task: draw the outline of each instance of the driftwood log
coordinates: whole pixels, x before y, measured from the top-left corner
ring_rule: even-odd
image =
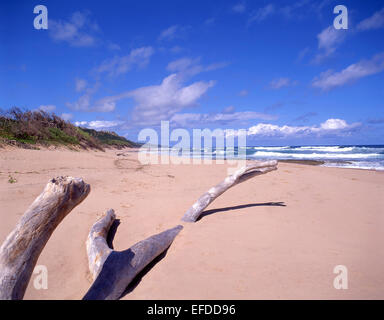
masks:
[[[86,300],[116,300],[120,298],[131,282],[145,267],[168,248],[183,227],[180,225],[156,235],[150,237],[137,243],[127,250],[121,251],[112,250],[107,243],[107,238],[108,232],[112,224],[116,217],[114,211],[110,208],[103,217],[94,224],[89,234],[86,244],[90,271],[94,280],[93,284],[83,299]]]
[[[23,215],[16,227],[6,239],[0,249],[0,299],[22,299],[39,256],[54,230],[70,211],[86,198],[90,191],[90,186],[80,178],[66,177],[60,177],[50,180],[44,190]],[[162,253],[166,251],[183,227],[179,225],[141,241],[124,251],[115,251],[109,247],[106,240],[110,229],[116,217],[114,211],[111,209],[92,226],[86,244],[90,271],[94,282],[84,297],[85,300],[106,299],[119,299],[123,294],[133,279],[150,263]],[[198,200],[185,214],[181,220],[188,222],[195,222],[207,206],[224,192],[230,188],[255,176],[269,172],[277,169],[277,161],[252,162],[240,169],[203,195]]]
[[[39,256],[54,230],[70,211],[86,198],[90,191],[90,186],[80,178],[66,177],[59,177],[49,181],[44,190],[34,201],[21,218],[15,229],[11,232],[2,245],[0,249],[0,299],[11,299],[15,300],[22,299]]]
[[[224,181],[217,185],[213,187],[201,196],[184,215],[182,218],[182,221],[189,222],[195,222],[199,217],[205,208],[215,200],[219,196],[227,190],[232,187],[249,179],[258,175],[264,174],[277,169],[277,160],[272,160],[270,161],[253,161],[249,163],[245,166],[236,171],[233,175],[228,176]]]

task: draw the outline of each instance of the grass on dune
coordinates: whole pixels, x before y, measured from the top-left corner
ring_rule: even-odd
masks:
[[[80,128],[52,113],[48,113],[43,111],[23,111],[18,108],[13,108],[0,114],[0,143],[11,143],[20,146],[35,146],[39,145],[46,146],[54,145],[58,146],[61,145],[71,147],[79,147],[85,149],[93,149],[104,150],[104,147],[115,147],[119,148],[126,147],[137,147],[137,144],[122,137],[113,132],[103,131],[97,131],[92,129]]]

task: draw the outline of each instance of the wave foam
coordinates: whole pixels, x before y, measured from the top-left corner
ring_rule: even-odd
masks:
[[[294,153],[296,154],[291,153],[271,152],[258,151],[251,155],[253,157],[277,157],[283,159],[291,158],[300,159],[346,159],[344,160],[352,159],[359,159],[374,158],[382,156],[376,153],[364,154],[365,153],[351,154],[344,154],[326,153],[322,154],[318,153]]]

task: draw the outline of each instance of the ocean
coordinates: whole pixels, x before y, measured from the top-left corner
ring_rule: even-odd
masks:
[[[335,145],[331,146],[253,146],[242,148],[221,149],[211,148],[213,150],[195,149],[183,154],[172,152],[172,148],[160,148],[160,153],[169,152],[173,155],[178,155],[190,157],[205,157],[209,156],[213,159],[224,159],[238,157],[240,152],[240,156],[255,160],[275,159],[280,160],[315,160],[324,162],[321,166],[333,167],[352,168],[376,170],[384,170],[384,145]]]
[[[380,170],[384,170],[384,145],[358,145],[336,146],[293,146],[265,147],[255,146],[246,148],[246,155],[247,159],[256,159],[260,160],[265,159],[290,160],[315,160],[324,161],[323,166],[331,167],[354,168]]]

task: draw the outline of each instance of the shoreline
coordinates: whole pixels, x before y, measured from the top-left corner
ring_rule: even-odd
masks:
[[[33,150],[37,151],[42,150],[48,150],[52,151],[63,150],[78,152],[89,152],[96,151],[105,152],[106,150],[119,151],[118,156],[124,156],[124,153],[139,153],[142,147],[126,147],[104,146],[105,150],[89,149],[85,149],[78,147],[72,147],[61,145],[52,145],[48,146],[44,145],[38,145],[38,148],[34,148],[28,147],[24,148],[19,145],[5,144],[0,144],[0,148],[4,150]],[[368,170],[379,172],[384,172],[384,169],[380,168],[352,167],[348,167],[333,165],[328,165],[333,163],[346,164],[353,164],[353,161],[358,162],[360,160],[349,160],[327,159],[292,159],[288,158],[284,159],[277,159],[273,157],[269,158],[265,157],[256,158],[248,157],[245,159],[248,161],[256,160],[254,161],[276,160],[282,163],[293,163],[307,165],[319,166],[333,168],[349,169]],[[341,147],[343,148],[358,147],[353,145],[337,146],[330,145],[328,146],[303,146],[306,147],[311,147],[315,148],[320,147]],[[214,155],[211,157],[212,161],[233,160],[229,158],[218,158]],[[181,155],[176,158],[183,158],[194,159],[192,155],[185,157]],[[361,147],[371,146],[376,147],[381,145],[361,145]],[[156,152],[160,158],[161,154],[161,151]],[[280,147],[264,147],[266,148],[278,148]],[[200,158],[204,162],[204,156]],[[177,156],[169,155],[170,158]],[[301,146],[292,146],[296,148]],[[256,147],[259,148],[265,148],[263,147]],[[151,155],[151,152],[147,153]],[[248,147],[251,148],[256,148],[254,147]]]

